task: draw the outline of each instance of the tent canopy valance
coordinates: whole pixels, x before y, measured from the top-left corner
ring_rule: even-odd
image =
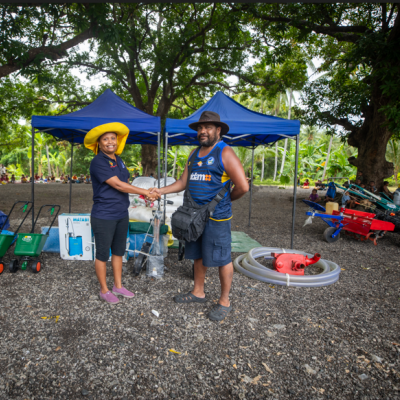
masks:
[[[112,122],[119,122],[126,125],[129,129],[130,133],[126,143],[129,144],[147,144],[158,145],[158,133],[161,132],[161,122],[160,117],[154,117],[136,108],[125,101],[118,96],[109,89],[108,89],[89,105],[78,111],[69,114],[58,116],[32,116],[32,126],[35,130],[47,133],[55,137],[60,140],[64,140],[74,143],[83,143],[83,139],[87,132],[96,126]]]
[[[190,129],[188,125],[199,120],[200,116],[203,111],[212,111],[216,112],[220,115],[221,121],[226,122],[230,128],[228,134],[223,137],[224,142],[232,146],[238,146],[255,148],[260,145],[266,145],[287,138],[293,138],[300,133],[300,122],[297,120],[289,120],[259,113],[248,109],[223,93],[219,91],[206,103],[200,108],[188,117],[182,120],[166,118],[164,130],[168,135],[168,145],[172,146],[177,145],[198,145],[197,134],[194,130]]]

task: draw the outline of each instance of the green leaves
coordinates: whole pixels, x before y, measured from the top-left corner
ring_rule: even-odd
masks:
[[[286,186],[287,185],[289,184],[291,180],[289,175],[282,174],[280,177],[280,183]]]

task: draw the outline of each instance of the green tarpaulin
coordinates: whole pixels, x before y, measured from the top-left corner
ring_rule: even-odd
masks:
[[[255,247],[261,247],[261,244],[256,241],[246,234],[243,232],[233,231],[231,232],[232,240],[232,248],[231,252],[244,253],[246,253]],[[169,247],[172,248],[176,248],[176,250],[179,246],[179,241],[175,240],[173,245]]]

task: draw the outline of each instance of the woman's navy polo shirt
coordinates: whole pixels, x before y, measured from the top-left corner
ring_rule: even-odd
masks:
[[[116,175],[121,182],[128,182],[130,175],[121,158],[116,155],[116,162],[100,150],[99,153],[92,159],[90,166],[90,172],[92,180],[93,194],[93,206],[91,216],[96,218],[108,220],[114,220],[123,218],[128,215],[129,197],[129,193],[123,193],[104,182]]]

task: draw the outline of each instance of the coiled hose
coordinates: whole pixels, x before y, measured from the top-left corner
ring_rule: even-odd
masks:
[[[312,255],[298,250],[290,250],[281,248],[260,247],[251,249],[247,254],[237,257],[234,261],[234,268],[239,272],[249,277],[260,281],[279,285],[299,287],[319,287],[331,285],[338,280],[341,269],[336,263],[328,260],[321,259],[314,265],[322,269],[322,273],[315,275],[291,275],[278,272],[270,269],[260,264],[256,259],[261,257],[272,258],[271,253],[292,253],[306,255],[312,258]]]

